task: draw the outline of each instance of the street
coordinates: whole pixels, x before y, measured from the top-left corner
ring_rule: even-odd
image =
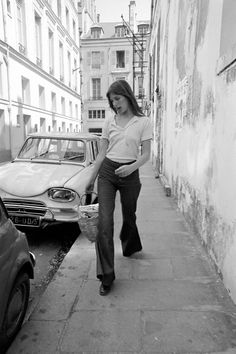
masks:
[[[52,228],[50,230],[24,231],[27,237],[30,249],[34,254],[36,258],[36,265],[34,271],[34,278],[31,282],[30,300],[25,319],[27,321],[40,299],[47,286],[63,260],[66,254],[78,236],[80,231],[76,225],[65,226],[60,226]]]

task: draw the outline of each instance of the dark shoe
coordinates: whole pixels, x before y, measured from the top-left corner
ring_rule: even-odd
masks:
[[[101,283],[99,290],[99,294],[102,296],[106,296],[110,291],[111,290],[111,286],[104,285]]]

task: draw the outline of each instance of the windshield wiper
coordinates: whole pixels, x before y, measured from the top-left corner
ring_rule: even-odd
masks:
[[[84,160],[84,154],[77,154],[79,155],[75,155],[68,157],[66,157],[62,160],[72,160],[77,158],[81,158],[80,159],[82,158],[82,161],[79,162],[85,161]]]
[[[32,160],[43,156],[47,154],[49,152],[47,151],[45,152],[44,152],[38,155],[36,155],[30,158]]]

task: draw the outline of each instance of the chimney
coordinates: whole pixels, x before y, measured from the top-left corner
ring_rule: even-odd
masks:
[[[129,23],[130,27],[134,33],[135,31],[136,33],[136,2],[132,0],[131,2],[130,0],[129,9]]]
[[[100,14],[97,14],[97,23],[100,23]]]

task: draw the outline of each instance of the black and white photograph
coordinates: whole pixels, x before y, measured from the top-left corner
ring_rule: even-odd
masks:
[[[236,354],[236,56],[236,0],[0,0],[0,354]]]

